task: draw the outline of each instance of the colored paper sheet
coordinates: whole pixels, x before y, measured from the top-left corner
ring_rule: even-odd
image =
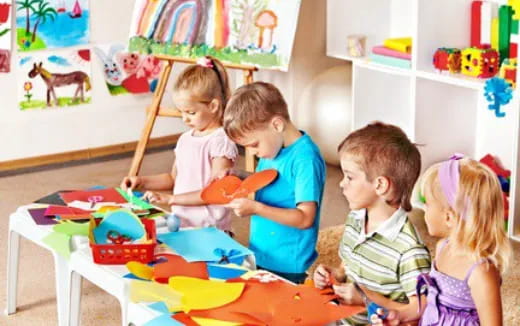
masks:
[[[186,312],[196,309],[199,310],[211,309],[223,306],[232,302],[239,298],[244,289],[244,283],[228,283],[181,276],[176,276],[169,279],[169,286],[178,292],[183,294],[181,301],[183,307],[178,307]]]
[[[221,321],[213,319],[202,318],[198,317],[192,317],[192,320],[201,326],[239,326],[243,324],[241,323],[229,322],[225,321]]]
[[[42,241],[51,248],[58,253],[69,260],[71,251],[70,246],[70,236],[66,234],[56,232],[52,232],[43,239]]]
[[[230,253],[233,249],[237,254],[230,256],[230,260],[241,257],[254,254],[250,250],[231,238],[221,230],[212,227],[210,228],[205,228],[189,230],[184,230],[176,232],[160,234],[158,236],[159,240],[171,248],[189,262],[198,261],[202,261],[211,262],[218,261],[222,258],[217,249],[224,251],[226,253]]]
[[[387,48],[383,46],[375,46],[372,48],[372,52],[376,54],[386,56],[398,58],[407,60],[411,60],[411,54],[409,53],[405,53]]]
[[[130,281],[130,300],[135,303],[140,302],[158,302],[156,301],[164,302],[168,308],[169,311],[179,311],[175,310],[182,306],[181,302],[182,294],[176,291],[168,285],[145,281],[135,280]]]
[[[184,276],[208,280],[209,276],[207,271],[207,267],[205,262],[187,262],[183,257],[176,255],[163,254],[158,256],[165,259],[165,261],[158,263],[154,266],[153,275],[154,280],[160,283],[168,283],[169,278],[173,276]]]
[[[148,305],[148,307],[155,310],[165,314],[170,314],[168,308],[164,302],[158,302]]]
[[[120,195],[124,197],[126,201],[144,210],[154,209],[155,207],[146,201],[142,199],[138,196],[136,194],[137,192],[132,193],[132,195],[131,195],[125,191],[120,188],[116,188]]]
[[[183,324],[177,321],[172,318],[171,314],[166,314],[157,317],[143,325],[146,326],[183,326]]]
[[[381,64],[400,68],[409,69],[411,66],[411,61],[402,59],[385,56],[379,55],[372,53],[370,56],[371,61],[377,63]]]
[[[207,266],[208,273],[210,278],[225,280],[231,279],[239,277],[243,275],[248,271],[240,268],[227,267],[227,265],[209,264]]]
[[[126,266],[129,271],[134,275],[139,278],[145,280],[153,280],[154,268],[145,264],[139,262],[133,261],[130,262],[126,263]]]
[[[245,288],[240,298],[229,304],[221,307],[205,310],[194,310],[188,313],[191,317],[201,317],[229,321],[239,322],[249,325],[325,325],[330,322],[351,316],[365,310],[364,306],[333,305],[329,303],[335,295],[322,295],[319,289],[302,285],[294,285],[283,281],[263,282],[256,280],[248,280]]]
[[[65,206],[66,204],[63,200],[60,195],[60,193],[64,193],[72,191],[73,190],[62,190],[55,192],[45,196],[33,202],[35,203],[39,203],[52,205]]]
[[[108,213],[93,231],[95,243],[100,244],[106,244],[111,242],[108,237],[110,231],[116,231],[119,235],[128,237],[132,240],[136,240],[145,236],[146,232],[144,226],[138,217],[128,210],[120,209],[122,210],[112,211]]]
[[[48,217],[45,216],[45,214],[46,208],[38,208],[34,209],[28,209],[28,211],[31,216],[37,225],[53,225],[58,223],[57,221],[52,218]]]
[[[78,223],[70,221],[61,221],[61,222],[54,226],[53,229],[56,232],[65,234],[70,236],[77,235],[88,236],[89,230],[89,223]]]
[[[97,202],[106,202],[123,203],[127,203],[124,197],[122,197],[118,191],[114,188],[108,188],[106,189],[94,190],[80,191],[76,191],[64,193],[60,193],[60,195],[65,202],[68,203],[75,201],[90,202],[94,199],[98,199]]]

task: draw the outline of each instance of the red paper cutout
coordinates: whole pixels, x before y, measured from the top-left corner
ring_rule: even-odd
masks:
[[[167,261],[158,263],[154,265],[154,280],[159,283],[168,283],[169,277],[174,276],[186,276],[190,277],[203,279],[208,280],[209,278],[206,262],[195,262],[189,263],[182,257],[178,255],[166,254],[160,254],[155,257],[161,257],[167,259]]]
[[[59,215],[60,216],[65,215],[69,216],[78,215],[90,215],[90,212],[79,208],[64,206],[48,206],[44,214],[46,216],[55,216]]]
[[[116,189],[112,188],[106,188],[108,189],[95,190],[79,191],[75,191],[63,193],[60,193],[60,196],[63,200],[67,204],[75,200],[85,202],[89,202],[89,198],[92,198],[96,196],[100,196],[103,198],[102,202],[113,202],[122,204],[128,202],[120,194]]]
[[[188,315],[182,312],[179,312],[172,316],[173,319],[182,323],[183,325],[188,326],[199,326],[199,324],[192,320],[192,318]]]
[[[142,93],[146,93],[150,92],[150,88],[149,83],[146,77],[142,77],[138,78],[136,74],[132,74],[124,80],[123,79],[122,85],[128,92],[136,94]]]
[[[201,198],[208,204],[226,204],[237,198],[242,198],[268,185],[277,177],[277,170],[270,169],[252,174],[243,181],[241,181],[237,176],[228,176],[214,181],[204,188],[201,194]]]

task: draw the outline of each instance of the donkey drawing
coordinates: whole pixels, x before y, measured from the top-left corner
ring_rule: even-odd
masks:
[[[48,71],[42,67],[42,61],[37,65],[35,62],[32,69],[28,74],[29,78],[34,78],[39,74],[47,86],[47,106],[51,106],[51,94],[54,98],[55,104],[58,105],[58,100],[54,88],[76,84],[77,88],[72,99],[73,102],[78,99],[78,94],[81,93],[81,101],[85,103],[84,94],[84,83],[85,85],[85,90],[88,91],[91,89],[90,77],[85,73],[81,71],[76,71],[64,74],[55,74]]]

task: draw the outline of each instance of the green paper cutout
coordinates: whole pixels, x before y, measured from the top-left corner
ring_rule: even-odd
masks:
[[[77,223],[72,221],[68,221],[66,220],[54,226],[53,229],[56,233],[57,232],[71,236],[75,235],[79,235],[88,236],[89,232],[89,223]]]
[[[128,202],[143,209],[150,209],[155,208],[154,206],[147,202],[136,196],[131,196],[125,191],[120,188],[115,188]]]
[[[70,236],[66,234],[56,232],[52,232],[42,240],[43,242],[59,254],[68,259],[70,258],[71,249],[70,248]]]

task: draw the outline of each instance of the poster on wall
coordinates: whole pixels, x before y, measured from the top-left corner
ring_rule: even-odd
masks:
[[[0,0],[0,73],[10,72],[10,64],[11,42],[11,21],[10,16],[12,1],[10,0]]]
[[[29,51],[65,47],[88,44],[90,31],[89,26],[90,15],[89,8],[89,0],[16,0],[16,11],[17,45],[19,51]]]
[[[111,95],[132,94],[145,94],[153,92],[157,84],[159,75],[161,70],[161,62],[151,55],[142,54],[135,52],[128,52],[124,50],[125,47],[121,44],[113,44],[111,45],[96,45],[93,49],[97,57],[102,70],[107,87]]]
[[[249,64],[264,68],[287,71],[292,51],[301,0],[137,0],[134,9],[130,33],[129,50],[144,53],[154,53],[193,58],[209,55],[215,56],[225,62]]]
[[[23,56],[19,56],[17,85],[18,91],[19,106],[20,110],[41,109],[55,107],[74,106],[89,103],[91,102],[91,83],[90,50],[86,49],[81,49],[77,50],[69,50],[48,52],[46,51]]]

